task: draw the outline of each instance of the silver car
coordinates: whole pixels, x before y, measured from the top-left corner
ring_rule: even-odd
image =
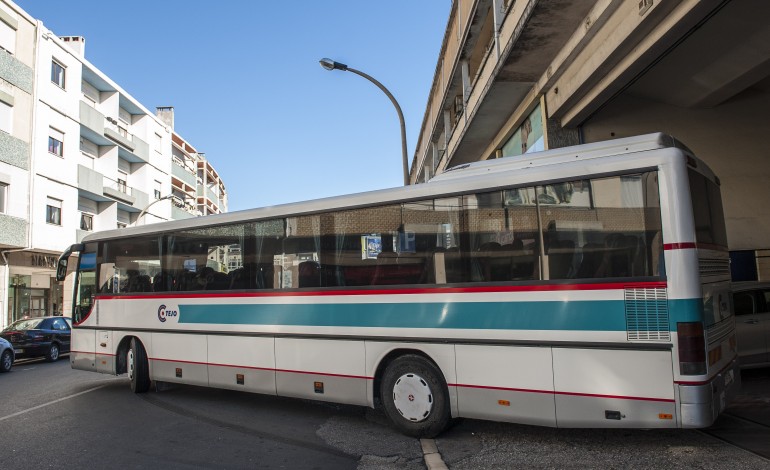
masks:
[[[739,282],[732,285],[736,323],[737,345],[741,368],[763,367],[770,366],[770,282]]]
[[[10,371],[15,359],[15,355],[14,350],[10,342],[0,337],[0,372],[6,372]]]

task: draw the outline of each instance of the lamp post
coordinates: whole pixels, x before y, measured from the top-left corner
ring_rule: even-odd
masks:
[[[387,88],[378,81],[369,75],[360,71],[349,67],[345,64],[340,63],[327,58],[323,58],[319,62],[322,67],[326,70],[337,70],[348,71],[363,77],[374,84],[386,94],[396,109],[400,122],[403,168],[403,177],[405,186],[409,185],[409,177],[407,149],[405,123],[402,111],[397,101]]]
[[[165,200],[173,198],[174,196],[173,194],[169,194],[167,195],[159,198],[153,201],[144,207],[140,213],[136,220],[136,223],[138,223],[140,219],[144,216],[151,206],[163,200]]]

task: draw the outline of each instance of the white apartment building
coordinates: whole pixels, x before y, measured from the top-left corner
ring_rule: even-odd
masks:
[[[0,57],[0,240],[1,260],[0,278],[1,326],[22,317],[68,312],[71,294],[69,286],[55,281],[55,263],[59,253],[91,232],[227,211],[225,186],[206,159],[195,150],[185,153],[187,160],[178,158],[179,149],[193,148],[173,131],[173,108],[159,108],[157,117],[85,58],[85,39],[81,37],[59,37],[10,1],[0,0]]]

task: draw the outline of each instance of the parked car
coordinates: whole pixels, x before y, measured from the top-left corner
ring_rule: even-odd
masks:
[[[735,315],[738,354],[741,367],[748,368],[770,366],[770,282],[740,282],[732,284]]]
[[[13,345],[14,353],[16,358],[45,357],[47,361],[55,361],[59,359],[61,353],[66,353],[70,351],[71,329],[70,318],[58,316],[49,316],[24,319],[16,321],[0,332],[0,336],[8,341]]]
[[[15,360],[15,356],[13,347],[10,342],[0,337],[0,372],[8,372],[11,368]]]

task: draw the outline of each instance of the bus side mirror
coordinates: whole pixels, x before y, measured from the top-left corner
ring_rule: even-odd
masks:
[[[58,260],[56,274],[56,280],[59,282],[64,281],[66,277],[69,256],[74,252],[81,252],[85,249],[83,244],[73,244],[61,254]]]
[[[56,275],[56,280],[60,282],[65,280],[67,273],[68,258],[63,258],[58,260]]]

